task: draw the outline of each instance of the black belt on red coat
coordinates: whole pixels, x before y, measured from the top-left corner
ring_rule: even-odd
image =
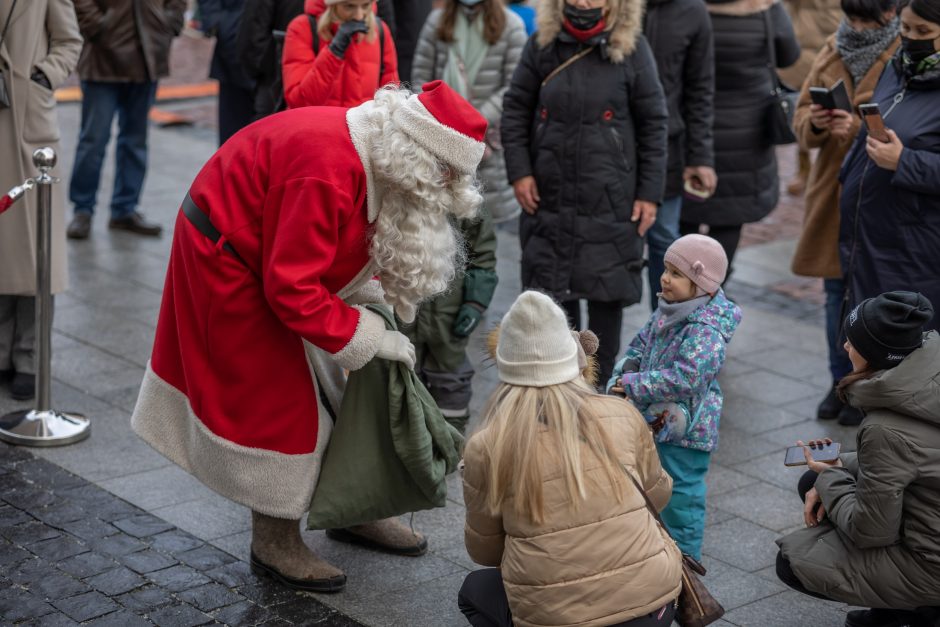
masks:
[[[184,199],[181,206],[184,215],[197,230],[206,237],[214,244],[218,243],[222,236],[220,232],[214,226],[207,215],[196,205],[188,193]],[[248,268],[248,265],[229,242],[225,241],[221,247],[230,253],[244,265]]]

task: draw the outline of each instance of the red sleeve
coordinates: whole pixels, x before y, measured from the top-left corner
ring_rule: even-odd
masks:
[[[400,81],[398,70],[397,54],[393,38],[387,24],[383,24],[383,30],[385,43],[384,46],[384,71],[380,80],[380,87],[392,83],[398,85]]]
[[[323,105],[340,83],[339,77],[343,61],[330,52],[326,43],[321,38],[319,54],[313,52],[313,37],[308,17],[304,14],[293,19],[289,25],[285,39],[282,63],[282,73],[285,98],[289,108]]]
[[[319,179],[302,178],[292,180],[270,190],[265,202],[263,221],[262,277],[266,299],[280,320],[289,328],[314,345],[332,354],[342,351],[358,333],[362,309],[351,307],[322,285],[320,279],[332,265],[337,253],[338,232],[343,214],[352,210],[353,202],[345,192]]]

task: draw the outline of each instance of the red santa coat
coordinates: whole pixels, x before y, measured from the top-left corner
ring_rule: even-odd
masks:
[[[282,60],[282,73],[285,98],[289,108],[308,106],[335,106],[352,107],[372,99],[376,90],[381,86],[399,82],[396,50],[388,25],[383,24],[384,45],[380,45],[378,37],[371,41],[357,37],[348,47],[342,60],[328,50],[330,40],[319,39],[319,50],[315,52],[313,48],[313,36],[308,14],[318,18],[326,9],[324,0],[306,0],[305,13],[293,19],[287,29]],[[384,71],[382,65],[384,47]]]
[[[379,300],[370,290],[375,269],[369,258],[369,229],[377,203],[368,166],[369,135],[357,121],[358,110],[334,108],[303,108],[271,116],[240,131],[209,160],[192,185],[189,195],[223,236],[215,245],[179,213],[153,351],[132,420],[135,431],[155,448],[221,494],[267,515],[299,519],[310,502],[331,425],[322,398],[338,403],[342,378],[339,368],[358,369],[374,356],[384,328],[381,318],[349,303]],[[228,241],[245,263],[221,247]]]

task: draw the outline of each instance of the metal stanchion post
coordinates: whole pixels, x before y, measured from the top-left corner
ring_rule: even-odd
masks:
[[[49,172],[55,166],[57,158],[54,149],[47,147],[36,150],[33,155],[33,161],[40,173],[34,181],[38,194],[36,265],[37,270],[36,291],[36,405],[34,409],[14,412],[0,418],[0,440],[15,444],[33,446],[56,446],[74,443],[84,439],[90,434],[90,421],[82,414],[58,412],[51,407],[51,336],[52,314],[51,277],[51,217],[52,185],[57,181]]]

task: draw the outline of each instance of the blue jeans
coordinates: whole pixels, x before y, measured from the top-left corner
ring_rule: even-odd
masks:
[[[648,249],[648,278],[650,289],[650,299],[651,309],[655,310],[658,305],[656,294],[661,291],[660,278],[664,271],[664,255],[669,246],[680,237],[679,225],[682,205],[682,196],[678,196],[671,198],[665,199],[657,212],[656,221],[646,234]]]
[[[81,86],[83,96],[80,134],[69,189],[69,198],[76,212],[93,213],[106,149],[111,137],[111,126],[116,113],[118,118],[118,130],[114,187],[111,202],[111,218],[120,218],[133,213],[138,205],[147,165],[147,147],[148,115],[155,98],[157,82],[135,83],[117,83],[82,81]]]
[[[833,381],[837,382],[852,371],[852,365],[844,348],[844,336],[842,332],[843,314],[849,313],[842,311],[845,292],[845,283],[843,279],[824,279],[826,328],[826,332],[829,352],[829,366]]]

